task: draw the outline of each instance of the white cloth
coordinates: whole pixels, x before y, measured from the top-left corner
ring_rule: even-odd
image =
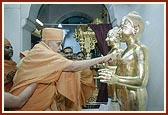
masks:
[[[108,98],[108,101],[106,105],[104,104],[100,104],[99,111],[120,111],[120,107],[118,102],[112,102],[111,98]]]

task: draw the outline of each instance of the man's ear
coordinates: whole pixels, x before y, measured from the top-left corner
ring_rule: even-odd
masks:
[[[136,35],[139,31],[140,29],[139,24],[138,26],[134,26],[134,30],[133,34]]]

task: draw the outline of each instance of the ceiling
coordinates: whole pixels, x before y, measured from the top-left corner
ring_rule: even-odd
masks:
[[[77,27],[72,25],[74,24],[77,25],[83,24],[87,24],[93,22],[96,18],[100,18],[101,17],[104,21],[104,23],[107,23],[107,18],[106,20],[107,14],[103,13],[108,10],[106,9],[105,5],[101,4],[43,4],[42,6],[41,4],[40,10],[39,8],[37,19],[41,21],[44,24],[43,27],[37,23],[36,22],[36,27],[39,31],[40,30],[45,27],[58,27],[58,24],[63,24],[66,26],[62,26],[65,28],[63,29],[71,30],[75,30],[73,29]],[[40,32],[36,31],[33,34],[34,37],[33,37],[36,42],[36,39],[34,38],[38,37],[39,39],[40,35],[39,37]],[[67,27],[66,24],[71,24],[71,26],[67,25]]]
[[[39,11],[38,16],[37,18],[42,22],[43,22],[45,26],[54,25],[61,23],[66,24],[73,24],[88,23],[92,22],[96,17],[97,19],[104,8],[105,10],[105,6],[102,4],[44,4],[46,5],[42,5]]]

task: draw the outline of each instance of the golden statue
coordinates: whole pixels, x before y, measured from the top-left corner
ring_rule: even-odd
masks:
[[[133,12],[128,13],[128,15],[124,16],[121,21],[119,34],[121,35],[119,37],[121,42],[125,42],[127,46],[126,50],[123,53],[117,64],[117,67],[115,73],[107,69],[104,71],[102,71],[98,74],[101,76],[99,76],[102,80],[100,81],[110,84],[116,84],[116,95],[120,105],[120,110],[125,111],[145,111],[147,107],[148,97],[146,87],[148,80],[149,75],[148,68],[148,52],[146,46],[145,46],[141,43],[139,39],[142,34],[144,30],[144,22],[142,18],[138,13],[138,12],[133,11]]]
[[[100,72],[103,71],[105,72],[106,70],[107,74],[109,70],[110,72],[110,76],[111,74],[111,73],[115,73],[117,66],[118,63],[121,58],[122,52],[123,54],[123,49],[120,48],[119,32],[119,28],[118,27],[114,27],[114,28],[108,31],[106,41],[108,46],[111,46],[111,49],[108,54],[110,53],[117,54],[117,57],[114,61],[114,59],[111,61],[105,62],[105,69],[101,69],[97,70]],[[108,83],[108,88],[107,86],[108,91],[108,95],[112,100],[113,101],[117,102],[116,93],[116,87],[115,89],[116,85],[114,84]],[[103,82],[103,80],[99,80],[102,82]]]
[[[120,47],[119,32],[119,28],[117,27],[112,28],[114,29],[109,30],[109,33],[108,31],[106,41],[108,46],[111,46],[111,49],[108,54],[112,53],[115,54],[119,54],[117,55],[118,57],[116,59],[110,62],[106,62],[105,67],[108,69],[114,70],[115,73],[115,68],[117,67],[117,63],[119,59],[120,61],[121,55],[123,51]]]

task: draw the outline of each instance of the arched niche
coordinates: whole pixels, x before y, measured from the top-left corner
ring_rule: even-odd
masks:
[[[100,7],[101,4],[89,4],[90,5],[92,5],[92,10],[84,8],[80,10],[76,10],[78,11],[77,13],[75,8],[73,8],[71,12],[70,12],[68,7],[64,4],[30,4],[28,5],[21,5],[23,6],[25,11],[24,16],[24,20],[22,21],[23,29],[24,31],[24,29],[30,33],[36,28],[36,20],[37,18],[41,20],[43,22],[49,23],[53,23],[53,24],[62,22],[62,21],[71,16],[83,16],[91,20],[95,18],[96,16],[91,15],[91,13],[90,11],[94,12],[94,6],[96,5],[95,9],[98,5]],[[112,4],[104,4],[104,5],[108,11],[110,17],[110,21],[113,22],[115,20],[114,13],[113,9]],[[58,11],[60,16],[56,18],[51,17],[50,19],[49,14],[46,13],[51,10],[50,9],[54,8],[56,8],[55,9],[54,11]],[[70,4],[71,7],[75,6],[79,9],[81,8],[79,4]],[[24,33],[26,33],[23,31],[23,38],[27,38]],[[88,4],[81,4],[82,5],[87,7],[88,5]],[[42,14],[44,13],[48,15],[46,17]],[[49,21],[43,20],[46,18],[51,21]],[[67,9],[69,10],[66,12],[63,11]],[[83,10],[86,9],[86,11]],[[88,14],[86,13],[87,11],[88,13]]]

